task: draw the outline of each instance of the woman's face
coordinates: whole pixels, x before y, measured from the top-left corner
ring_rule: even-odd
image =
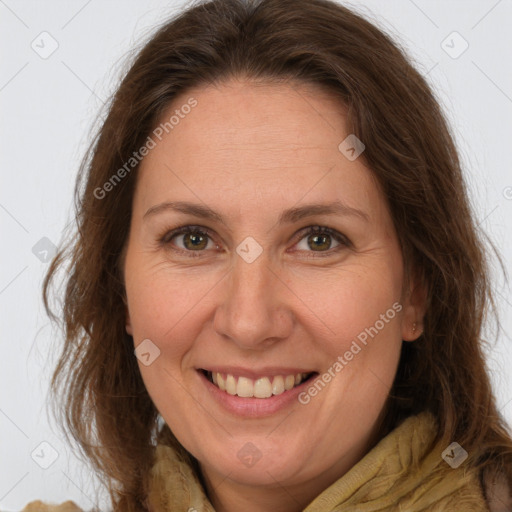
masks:
[[[404,287],[404,268],[399,244],[385,200],[379,188],[349,139],[340,150],[338,146],[347,138],[343,109],[335,98],[311,86],[230,81],[221,85],[193,89],[176,99],[163,120],[177,116],[171,124],[151,135],[156,145],[143,160],[138,177],[124,269],[128,303],[127,332],[133,336],[142,376],[153,402],[181,444],[199,461],[208,481],[220,483],[226,477],[236,485],[297,488],[297,495],[312,485],[321,490],[355,464],[368,449],[396,372],[402,341],[415,339],[411,324],[419,318],[413,297]],[[313,373],[313,377],[295,387],[293,375]],[[171,232],[188,225],[190,232]],[[208,380],[213,371],[217,385]]]

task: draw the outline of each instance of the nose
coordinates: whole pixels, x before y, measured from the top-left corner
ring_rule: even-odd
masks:
[[[294,296],[280,278],[277,272],[270,267],[270,263],[264,251],[254,262],[248,263],[236,253],[230,272],[223,281],[223,288],[221,301],[216,309],[213,325],[216,332],[224,338],[228,338],[242,348],[252,350],[262,350],[290,336],[293,326],[293,315],[290,302]]]

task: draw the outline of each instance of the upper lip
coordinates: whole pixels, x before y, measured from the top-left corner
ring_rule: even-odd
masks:
[[[281,367],[263,367],[259,369],[230,366],[210,366],[206,367],[201,367],[197,370],[201,370],[225,374],[230,374],[237,377],[245,377],[254,380],[263,377],[272,377],[280,375],[282,376],[314,373],[314,370],[301,368]]]

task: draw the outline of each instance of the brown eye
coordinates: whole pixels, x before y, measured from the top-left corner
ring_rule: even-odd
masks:
[[[298,250],[308,252],[324,253],[331,254],[351,245],[348,239],[340,233],[330,228],[319,226],[311,226],[302,232],[302,237],[297,245],[296,245]]]
[[[314,250],[319,249],[330,249],[331,243],[331,239],[330,235],[322,235],[312,234],[307,237],[309,247]]]
[[[206,235],[195,233],[187,233],[182,236],[183,243],[186,248],[191,250],[202,249],[206,248],[208,244],[208,236]]]
[[[171,245],[184,252],[202,252],[208,248],[212,248],[211,245],[214,245],[209,234],[202,229],[192,226],[185,226],[166,233],[160,240],[161,244],[165,246]]]

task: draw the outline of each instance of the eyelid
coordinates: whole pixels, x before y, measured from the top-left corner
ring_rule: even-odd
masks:
[[[341,247],[353,247],[352,243],[346,236],[334,229],[321,225],[310,225],[301,229],[293,235],[294,245],[295,245],[308,235],[319,233],[324,233],[335,239],[341,246],[325,251],[305,251],[313,254],[312,258],[334,255]],[[162,235],[158,237],[158,243],[163,246],[171,245],[171,240],[175,237],[189,233],[199,233],[207,236],[219,249],[219,245],[215,240],[215,235],[213,231],[203,226],[197,225],[184,225],[170,230],[166,230]],[[180,253],[185,253],[193,258],[199,256],[206,250],[191,251],[187,251],[173,246],[173,250]]]

